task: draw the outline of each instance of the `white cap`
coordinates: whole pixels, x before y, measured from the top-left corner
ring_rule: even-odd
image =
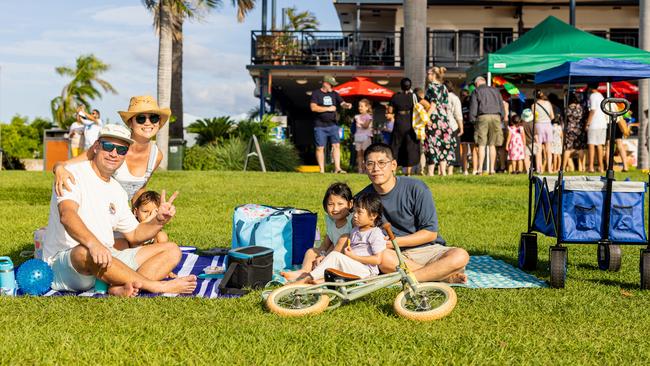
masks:
[[[127,127],[122,125],[116,124],[106,124],[101,130],[98,138],[106,137],[115,138],[127,142],[130,146],[134,142],[131,138],[131,130]]]

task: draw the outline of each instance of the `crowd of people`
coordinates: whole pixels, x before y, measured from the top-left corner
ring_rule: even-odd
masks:
[[[445,78],[446,68],[434,67],[427,71],[426,88],[414,87],[410,79],[401,79],[399,92],[393,95],[382,117],[386,122],[379,125],[373,115],[373,103],[368,99],[360,99],[352,125],[357,172],[364,173],[363,152],[373,142],[383,142],[390,145],[403,174],[452,175],[457,165],[464,175],[494,174],[500,172],[514,174],[527,172],[531,166],[539,173],[554,173],[558,171],[602,172],[606,169],[609,138],[607,134],[608,116],[600,109],[600,102],[604,99],[596,84],[587,86],[582,92],[572,91],[566,96],[567,104],[557,95],[536,90],[534,101],[512,105],[510,97],[489,84],[482,75],[475,79],[471,88],[462,88],[459,96],[453,83]],[[347,109],[352,108],[331,88],[336,79],[326,75],[322,88],[312,94],[311,108],[316,117],[315,139],[320,170],[324,172],[324,148],[329,140],[324,137],[324,129],[331,138],[333,157],[336,172],[343,172],[340,163],[340,139],[337,122],[337,105]],[[615,143],[624,171],[628,170],[627,153],[622,139],[630,133],[627,123],[620,117],[615,126]],[[423,120],[422,130],[418,131],[413,118],[418,121]],[[320,125],[326,116],[330,124],[325,128]],[[328,97],[323,100],[322,93],[329,93]]]

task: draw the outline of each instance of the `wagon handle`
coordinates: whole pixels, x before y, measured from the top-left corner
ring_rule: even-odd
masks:
[[[616,118],[623,115],[629,111],[630,105],[629,101],[623,98],[606,98],[601,101],[600,106],[601,110],[606,114],[612,117]],[[621,103],[625,106],[622,111],[610,110],[607,106],[611,103],[617,103],[615,104]]]

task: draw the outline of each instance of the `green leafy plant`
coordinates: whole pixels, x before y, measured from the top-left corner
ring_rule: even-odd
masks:
[[[273,128],[278,126],[277,123],[272,121],[274,114],[265,114],[260,121],[250,118],[252,119],[245,120],[238,122],[235,130],[234,135],[244,141],[248,141],[253,135],[257,136],[258,141],[268,141]]]
[[[248,143],[238,138],[233,138],[219,145],[196,145],[188,149],[184,159],[183,166],[185,170],[205,170],[238,171],[243,170]],[[281,144],[270,141],[262,141],[260,146],[267,171],[294,171],[300,162],[299,156],[293,145],[286,143]],[[249,161],[248,170],[261,170],[258,158],[252,157]]]
[[[43,131],[52,127],[52,123],[42,118],[36,118],[30,123],[27,117],[15,115],[9,124],[0,124],[1,147],[4,151],[3,156],[3,166],[9,169],[22,169],[22,164],[20,164],[18,159],[33,158],[42,156]]]
[[[187,131],[191,133],[196,133],[198,136],[196,141],[198,145],[217,144],[230,138],[235,128],[235,122],[226,116],[221,117],[207,118],[197,120],[187,127]]]

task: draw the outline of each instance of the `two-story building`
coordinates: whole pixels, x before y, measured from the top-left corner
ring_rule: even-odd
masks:
[[[251,35],[251,63],[247,67],[256,84],[264,86],[264,97],[270,108],[287,116],[293,142],[300,150],[307,151],[313,142],[309,92],[317,88],[323,75],[332,74],[342,83],[355,76],[364,76],[397,91],[399,81],[404,75],[404,60],[409,57],[409,51],[403,47],[404,20],[403,0],[334,0],[333,5],[336,9],[340,23],[340,30],[323,30],[308,32],[272,32],[253,31]],[[550,15],[569,22],[569,1],[562,0],[428,0],[425,55],[427,67],[435,65],[448,67],[447,78],[458,81],[463,80],[468,67],[488,53],[493,52],[510,43]],[[639,47],[639,0],[576,0],[576,27],[615,41]],[[307,152],[304,157],[307,161],[311,155]]]

